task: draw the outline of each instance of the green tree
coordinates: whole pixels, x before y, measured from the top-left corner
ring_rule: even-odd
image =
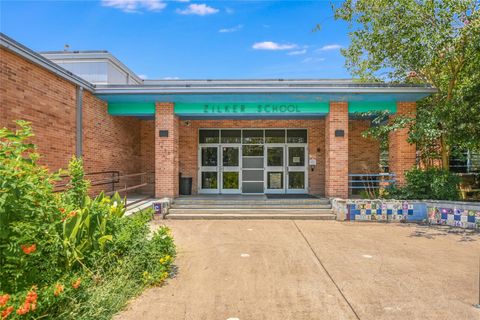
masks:
[[[480,77],[480,0],[346,0],[340,6],[334,7],[335,18],[349,22],[351,45],[341,52],[346,58],[346,65],[353,75],[364,81],[382,81],[430,84],[438,89],[437,93],[419,102],[416,121],[403,121],[410,129],[410,142],[416,143],[421,157],[427,165],[433,163],[432,159],[440,158],[444,169],[449,169],[449,159],[453,148],[468,148],[472,150],[480,150],[480,105],[479,101]],[[392,126],[387,125],[386,130],[393,130],[399,127],[398,123]],[[376,130],[384,134],[385,130]]]

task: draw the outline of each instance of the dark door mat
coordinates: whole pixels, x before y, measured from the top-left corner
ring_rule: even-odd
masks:
[[[268,200],[269,199],[317,199],[318,197],[312,195],[306,194],[266,194]]]

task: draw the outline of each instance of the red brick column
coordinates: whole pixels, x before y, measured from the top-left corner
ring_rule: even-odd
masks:
[[[174,103],[156,103],[155,126],[155,198],[166,197],[172,198],[178,196],[179,188],[179,145],[179,122],[178,118],[174,113]],[[160,137],[160,131],[168,131],[168,136]]]
[[[389,138],[389,171],[396,174],[396,179],[398,184],[401,185],[405,183],[404,173],[416,165],[416,145],[407,143],[408,133],[408,128],[403,128],[390,133]],[[415,117],[416,107],[416,102],[397,102],[397,111],[396,115],[401,115]],[[391,118],[395,117],[394,114]]]
[[[326,118],[325,133],[325,154],[326,158],[325,161],[326,165],[325,170],[325,192],[327,197],[335,197],[348,198],[348,140],[349,123],[348,118],[348,102],[330,102],[330,112]],[[337,130],[343,130],[343,136],[334,136]]]

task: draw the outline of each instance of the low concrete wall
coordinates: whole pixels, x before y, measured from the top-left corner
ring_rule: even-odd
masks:
[[[475,229],[480,229],[480,203],[459,202],[445,201],[391,200],[379,199],[372,200],[368,199],[332,199],[332,209],[337,216],[337,220],[358,221],[410,222],[426,222],[430,224],[445,225],[464,228]]]
[[[424,201],[427,207],[428,221],[431,224],[442,225],[446,225],[464,228],[475,229],[480,229],[480,203],[459,202],[447,201]]]

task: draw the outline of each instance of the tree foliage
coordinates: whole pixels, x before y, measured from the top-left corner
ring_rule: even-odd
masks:
[[[351,45],[341,52],[346,58],[346,65],[353,75],[364,81],[383,81],[416,84],[429,84],[438,89],[437,93],[419,102],[416,122],[404,123],[410,127],[410,140],[417,144],[422,160],[432,163],[434,158],[441,158],[443,167],[448,168],[452,148],[480,150],[480,0],[347,0],[335,9],[335,18],[349,22]],[[391,127],[387,125],[384,130],[395,130],[399,126]]]

